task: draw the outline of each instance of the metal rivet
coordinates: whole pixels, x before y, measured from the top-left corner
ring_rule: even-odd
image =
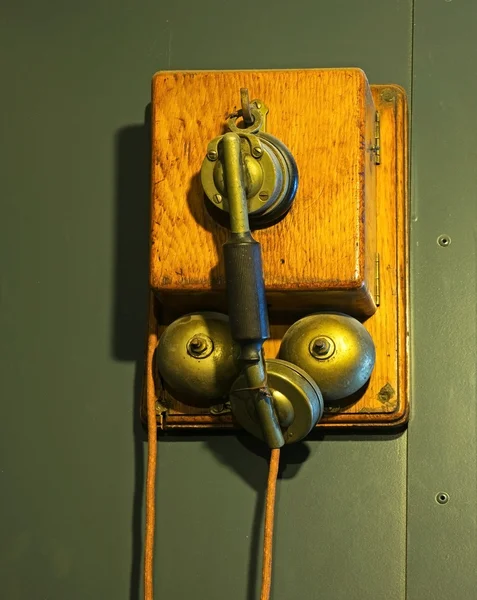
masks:
[[[449,500],[449,495],[445,492],[439,492],[436,496],[436,501],[440,504],[442,505],[447,503]]]
[[[451,238],[447,235],[443,234],[445,235],[440,235],[437,240],[438,244],[442,247],[446,247],[450,245],[451,243]]]
[[[214,194],[214,201],[216,204],[220,204],[222,202],[223,198],[220,194],[216,194],[215,196]]]
[[[218,160],[217,159],[218,155],[216,150],[210,150],[207,154],[207,158],[212,161]]]

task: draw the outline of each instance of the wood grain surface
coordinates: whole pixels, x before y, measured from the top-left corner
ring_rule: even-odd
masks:
[[[370,86],[381,121],[381,163],[376,169],[376,208],[375,247],[380,256],[381,300],[379,308],[364,324],[373,337],[377,350],[376,365],[368,385],[341,407],[326,407],[324,417],[317,427],[397,427],[407,422],[409,405],[408,398],[408,216],[407,193],[407,105],[405,92],[398,86]],[[147,358],[147,393],[156,396],[159,428],[232,428],[236,426],[226,406],[198,408],[179,403],[162,389],[161,382],[154,368],[154,352],[160,332],[175,316],[175,308],[161,303],[153,293],[151,299],[150,334]],[[276,357],[283,334],[294,320],[287,312],[270,315],[272,338],[265,343],[266,357]],[[302,181],[306,179],[309,171],[301,166]],[[316,164],[320,164],[320,154],[316,154]],[[158,203],[154,190],[153,205]]]
[[[302,70],[200,72],[160,72],[153,79],[153,121],[151,267],[151,286],[164,303],[178,307],[179,311],[225,308],[225,282],[221,248],[227,237],[227,230],[216,223],[207,211],[199,175],[209,141],[222,134],[226,118],[238,106],[240,87],[248,87],[252,98],[260,98],[270,109],[267,119],[267,131],[286,144],[297,161],[300,175],[297,197],[289,214],[277,225],[255,232],[254,236],[262,245],[265,281],[271,310],[310,309],[332,307],[360,316],[370,316],[376,308],[373,296],[376,236],[374,141],[375,108],[365,74],[359,69],[310,69]]]

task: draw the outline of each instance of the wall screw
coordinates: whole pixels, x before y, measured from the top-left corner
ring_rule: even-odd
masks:
[[[451,238],[447,235],[440,235],[437,240],[438,244],[442,247],[446,247],[450,245],[451,241]]]
[[[440,504],[442,505],[447,503],[449,500],[449,495],[445,492],[439,492],[436,496],[436,501]]]

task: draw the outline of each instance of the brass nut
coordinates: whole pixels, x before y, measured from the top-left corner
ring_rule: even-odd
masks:
[[[213,340],[207,336],[202,334],[198,334],[189,339],[187,343],[187,351],[189,355],[195,358],[200,359],[205,358],[211,354],[214,348]]]
[[[336,348],[335,344],[332,339],[326,336],[319,336],[311,341],[309,347],[310,352],[316,359],[321,360],[325,360],[331,357],[334,353]]]

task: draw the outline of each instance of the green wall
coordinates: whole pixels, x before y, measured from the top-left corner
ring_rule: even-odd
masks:
[[[178,0],[174,3],[142,0],[25,1],[4,0],[0,14],[1,113],[0,176],[0,486],[0,597],[10,600],[139,600],[141,587],[143,508],[146,442],[138,417],[146,313],[149,181],[148,112],[151,76],[156,70],[360,66],[373,83],[399,83],[407,89],[413,104],[412,169],[412,286],[413,410],[408,433],[391,436],[328,436],[285,451],[278,493],[273,600],[404,600],[475,599],[477,580],[476,373],[477,124],[475,117],[477,43],[475,37],[477,6],[472,0],[314,0],[243,2]],[[158,451],[156,589],[158,599],[258,600],[261,523],[267,463],[260,446],[242,435],[161,438]],[[450,235],[452,244],[444,249],[435,242],[440,233]],[[445,506],[434,501],[441,490],[451,497]]]

